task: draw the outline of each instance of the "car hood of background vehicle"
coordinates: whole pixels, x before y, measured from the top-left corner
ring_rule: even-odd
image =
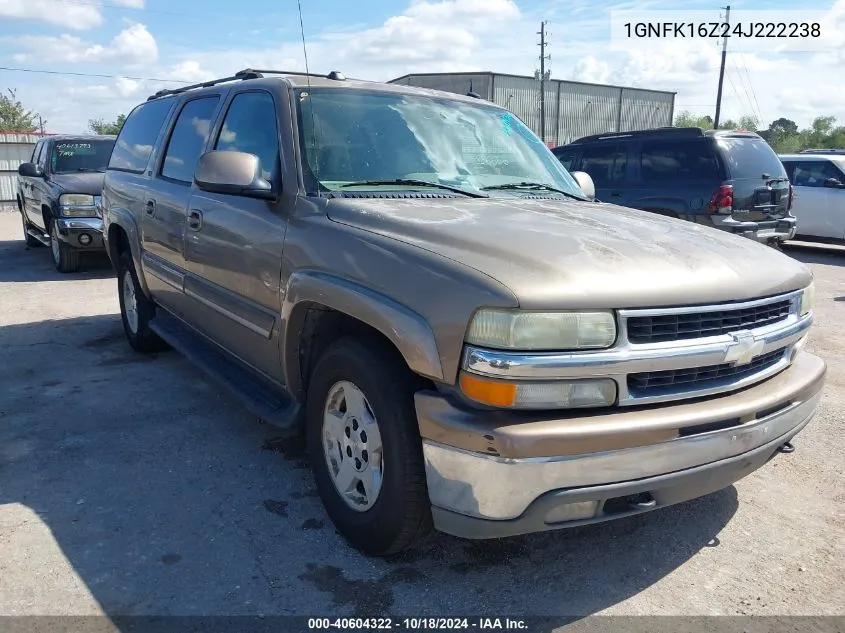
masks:
[[[770,247],[719,230],[614,205],[573,200],[516,198],[478,199],[332,199],[327,208],[331,220],[406,242],[469,266],[501,282],[513,291],[523,308],[616,308],[703,304],[763,297],[804,287],[813,279],[804,265]]]
[[[93,195],[101,195],[104,181],[105,174],[101,172],[99,173],[83,173],[59,174],[51,176],[51,182],[62,189],[66,193],[84,194]]]

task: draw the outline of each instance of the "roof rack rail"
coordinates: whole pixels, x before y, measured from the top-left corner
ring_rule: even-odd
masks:
[[[332,80],[343,81],[347,78],[338,71],[332,71],[326,75],[322,75],[297,71],[273,70],[263,70],[245,69],[237,72],[232,76],[225,77],[189,85],[173,89],[163,89],[148,97],[148,101],[163,97],[182,93],[189,90],[210,87],[223,83],[229,82],[263,78],[267,74],[276,74],[306,76],[322,76]]]
[[[838,149],[806,149],[799,152],[801,154],[845,154],[845,149]]]
[[[662,136],[699,137],[704,135],[704,131],[700,128],[696,127],[687,127],[679,128],[666,126],[645,130],[640,130],[617,132],[609,132],[582,137],[571,142],[578,143],[602,140],[610,140],[620,138],[634,138],[648,136]]]

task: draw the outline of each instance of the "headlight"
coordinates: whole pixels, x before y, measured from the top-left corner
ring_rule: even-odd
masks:
[[[609,311],[557,312],[529,312],[509,310],[482,309],[476,312],[469,326],[466,339],[468,343],[491,348],[522,350],[551,350],[596,349],[611,347],[616,338],[616,327],[614,314]]]
[[[94,204],[94,196],[85,194],[65,194],[60,196],[59,201],[60,211],[63,216],[92,216],[96,215],[96,210]]]
[[[809,313],[813,308],[815,293],[814,283],[811,282],[803,291],[799,304],[799,315],[803,316]]]
[[[490,379],[462,372],[459,381],[462,392],[471,399],[479,403],[495,407],[521,409],[545,409],[580,408],[610,406],[615,403],[617,391],[615,382],[611,379],[588,379],[535,382],[511,382]]]

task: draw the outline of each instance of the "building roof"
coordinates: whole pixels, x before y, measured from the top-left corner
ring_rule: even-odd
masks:
[[[454,77],[474,75],[496,76],[535,80],[532,76],[503,73],[488,71],[467,71],[463,72],[423,73],[410,73],[388,81],[388,83],[395,83],[413,77]],[[675,91],[656,90],[648,88],[643,88],[610,84],[603,84],[562,79],[551,78],[547,81],[570,84],[632,90],[638,90],[655,93],[669,94],[676,95]]]

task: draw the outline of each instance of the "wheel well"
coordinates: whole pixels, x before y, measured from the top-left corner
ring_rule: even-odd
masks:
[[[347,314],[319,305],[308,306],[300,332],[298,352],[299,377],[301,388],[300,395],[307,393],[308,383],[311,371],[323,352],[327,349],[330,344],[344,336],[353,336],[371,341],[374,345],[378,345],[394,356],[398,366],[406,371],[411,372],[398,349],[383,333],[362,321]],[[418,376],[420,388],[434,387],[429,380]]]
[[[119,225],[110,225],[108,233],[108,247],[111,255],[110,259],[116,264],[119,258],[123,252],[131,252],[130,244],[126,233]]]
[[[42,215],[45,229],[49,232],[51,228],[52,216],[53,216],[52,211],[48,205],[42,205]]]

